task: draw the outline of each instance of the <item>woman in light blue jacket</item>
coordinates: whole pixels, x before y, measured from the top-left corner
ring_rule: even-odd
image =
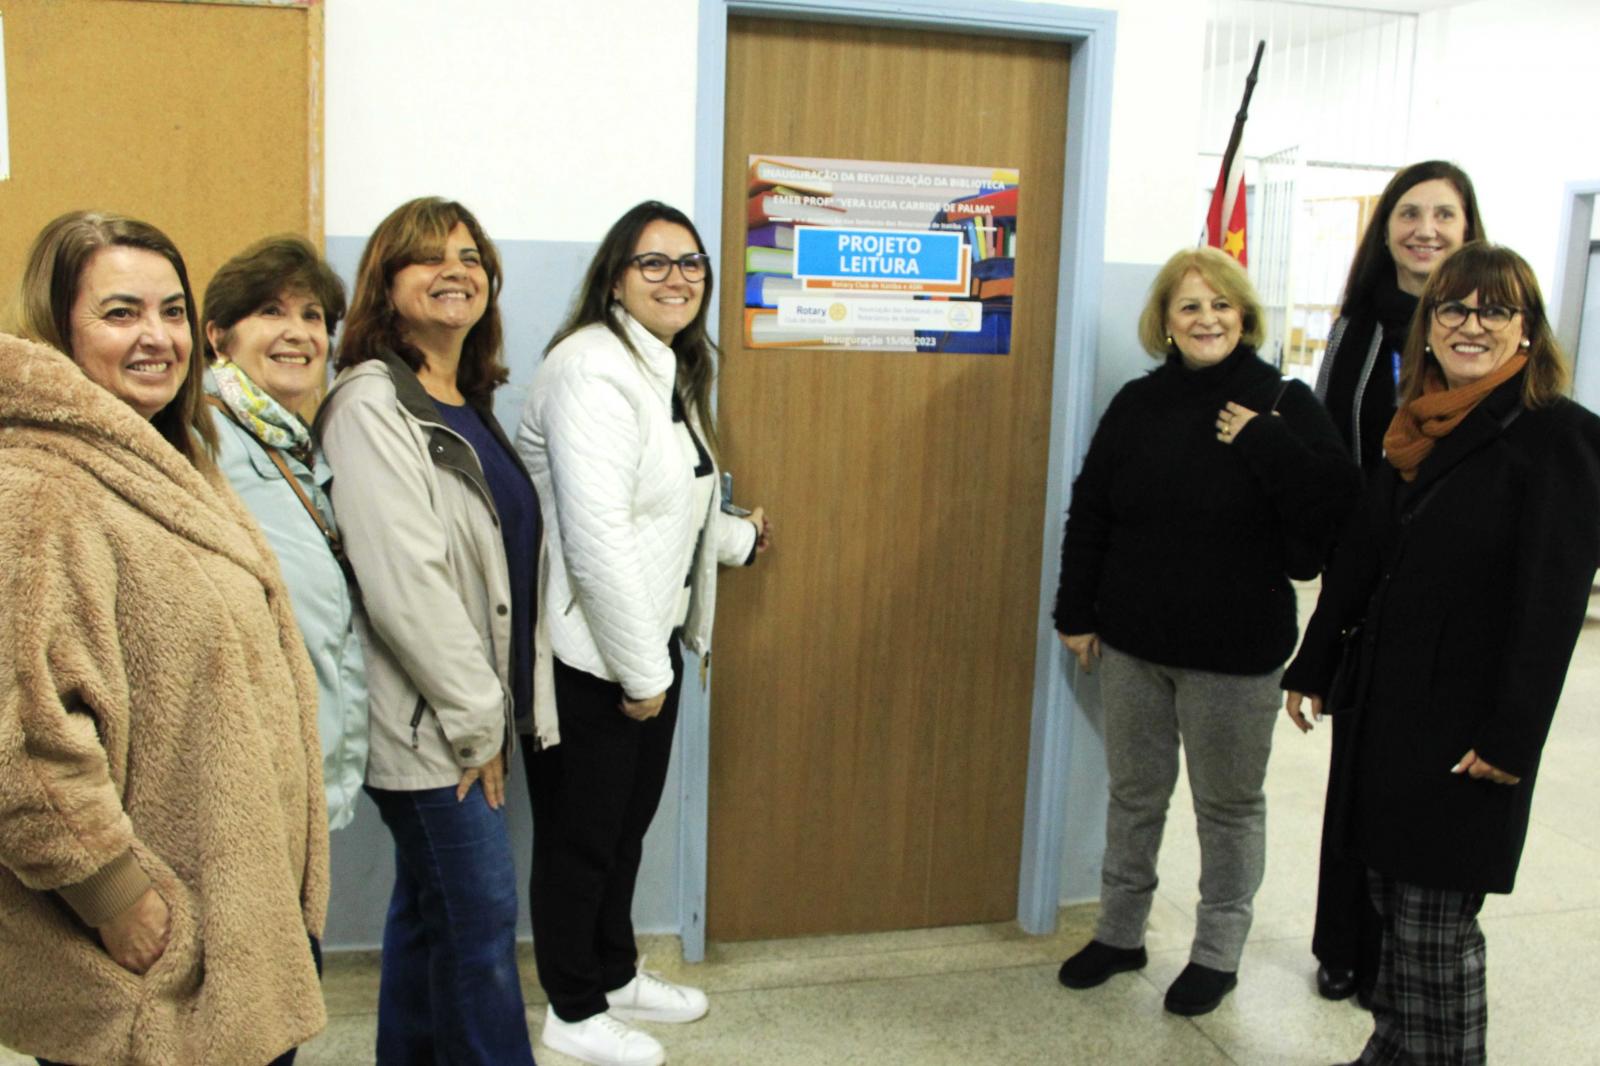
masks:
[[[367,686],[361,644],[355,628],[361,616],[358,597],[342,550],[327,489],[332,474],[311,436],[305,417],[323,392],[330,339],[347,306],[342,283],[313,247],[298,236],[278,236],[259,241],[223,265],[207,287],[204,300],[205,355],[211,362],[207,391],[219,440],[218,465],[262,528],[279,561],[295,615],[316,673],[319,689],[319,726],[330,829],[350,823],[364,778],[368,747]]]

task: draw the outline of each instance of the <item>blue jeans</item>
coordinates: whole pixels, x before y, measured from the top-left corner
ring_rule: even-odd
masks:
[[[517,880],[504,809],[491,810],[479,785],[475,784],[462,802],[456,800],[454,786],[406,792],[367,788],[396,843],[396,877],[383,938],[378,1017],[377,1058],[378,1066],[531,1066],[533,1060],[515,951]]]

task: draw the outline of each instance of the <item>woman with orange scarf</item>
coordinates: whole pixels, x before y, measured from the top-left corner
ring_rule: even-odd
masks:
[[[1338,713],[1355,732],[1349,756],[1334,767],[1328,802],[1329,833],[1368,868],[1373,902],[1383,919],[1383,939],[1373,1005],[1375,1030],[1358,1063],[1483,1064],[1487,1018],[1484,941],[1475,919],[1487,892],[1510,893],[1522,851],[1539,760],[1600,563],[1600,419],[1563,396],[1568,377],[1530,267],[1514,251],[1471,242],[1437,268],[1427,284],[1405,348],[1399,408],[1383,441],[1389,469],[1371,481],[1365,505],[1346,526],[1301,650],[1283,677],[1289,717],[1304,732],[1325,713]]]

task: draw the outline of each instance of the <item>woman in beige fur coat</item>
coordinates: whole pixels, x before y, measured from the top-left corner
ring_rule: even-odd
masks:
[[[51,347],[0,335],[0,975],[0,1043],[59,1063],[261,1065],[286,1060],[326,1023],[312,951],[327,909],[327,834],[316,725],[317,690],[277,567],[260,533],[210,462],[190,286],[179,254],[159,231],[130,219],[80,213],[59,218],[39,236],[24,277],[21,328]]]

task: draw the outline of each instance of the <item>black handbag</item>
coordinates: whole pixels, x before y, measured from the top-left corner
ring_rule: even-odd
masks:
[[[1359,695],[1360,637],[1363,628],[1360,622],[1341,631],[1338,661],[1329,683],[1323,709],[1323,714],[1350,713],[1355,710]]]

